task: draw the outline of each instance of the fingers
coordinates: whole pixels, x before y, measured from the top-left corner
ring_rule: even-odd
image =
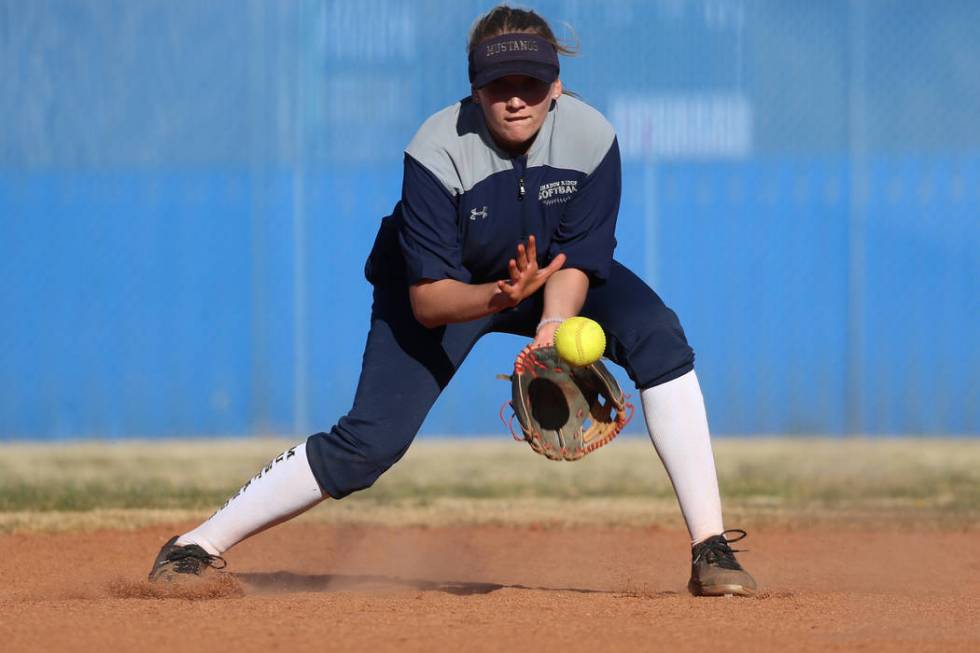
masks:
[[[536,238],[530,234],[526,245],[520,242],[517,246],[517,256],[508,261],[508,267],[509,281],[497,281],[497,287],[515,300],[520,301],[527,296],[534,293],[550,275],[558,270],[565,264],[567,257],[563,254],[559,254],[546,268],[540,269],[537,262],[537,253]]]
[[[517,268],[521,271],[526,270],[529,264],[529,261],[526,248],[525,248],[524,244],[518,244],[517,249],[517,255],[516,260]]]
[[[506,280],[498,280],[496,283],[498,289],[509,297],[513,296],[520,293],[522,272],[521,274],[514,259],[510,259],[508,263],[508,273],[510,278]]]
[[[500,280],[496,282],[497,290],[503,295],[506,296],[511,303],[516,303],[520,301],[519,289],[511,282],[507,280]]]
[[[563,267],[568,258],[564,253],[559,253],[545,269],[541,270],[541,273],[549,276]]]
[[[523,243],[519,243],[517,247],[518,254],[516,259],[518,268],[522,272],[532,267],[537,265],[537,256],[536,239],[534,235],[528,237],[527,246]]]

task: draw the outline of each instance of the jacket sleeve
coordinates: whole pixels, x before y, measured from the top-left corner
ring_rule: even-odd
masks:
[[[401,250],[405,260],[407,284],[412,285],[424,279],[437,280],[449,278],[469,283],[471,276],[462,263],[462,248],[457,217],[456,200],[439,180],[427,169],[410,155],[405,155],[402,195],[402,217],[398,237]]]
[[[584,181],[572,199],[567,203],[555,235],[549,248],[549,258],[553,259],[560,252],[567,256],[565,267],[577,268],[588,274],[593,281],[604,282],[608,277],[614,249],[616,245],[615,232],[621,193],[621,166],[618,142],[614,137],[609,149],[600,163]]]

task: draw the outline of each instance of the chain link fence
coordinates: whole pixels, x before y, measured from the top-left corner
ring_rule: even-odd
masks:
[[[305,432],[328,429],[353,398],[371,295],[360,272],[379,220],[399,198],[401,152],[424,117],[468,94],[465,48],[468,27],[490,3],[440,0],[209,0],[205,2],[78,0],[0,1],[0,438],[112,437]],[[644,277],[679,314],[695,349],[713,428],[717,433],[972,434],[980,433],[980,345],[978,311],[980,268],[980,4],[966,0],[770,0],[548,1],[533,5],[580,54],[563,61],[563,82],[614,122],[623,152],[623,190],[617,257]],[[507,392],[493,374],[504,371],[521,342],[503,335],[482,341],[430,416],[425,433],[474,434],[497,433],[496,408]]]

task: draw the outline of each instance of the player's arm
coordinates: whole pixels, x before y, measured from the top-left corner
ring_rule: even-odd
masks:
[[[544,305],[542,313],[542,323],[539,327],[535,336],[533,344],[543,346],[553,344],[554,334],[560,324],[549,320],[565,319],[578,315],[585,301],[589,286],[589,276],[581,270],[574,268],[564,268],[554,273],[546,282],[544,288]]]
[[[559,324],[550,320],[575,316],[580,312],[591,284],[604,282],[608,276],[616,241],[614,236],[621,189],[621,167],[617,140],[613,136],[610,145],[603,158],[566,206],[551,245],[550,253],[563,252],[567,257],[566,267],[549,279],[545,287],[542,322],[533,341],[536,346],[552,344],[554,333]]]
[[[608,278],[616,245],[615,232],[621,192],[621,168],[618,144],[614,136],[604,156],[597,166],[580,185],[579,189],[566,204],[550,245],[549,254],[563,252],[567,257],[566,269],[575,268],[587,274],[591,285],[604,283]]]
[[[433,328],[450,323],[470,321],[491,314],[508,307],[505,302],[506,298],[498,289],[496,283],[470,284],[450,279],[423,280],[411,286],[409,291],[413,313],[417,321],[427,328]]]
[[[540,268],[537,263],[536,241],[532,234],[526,247],[522,244],[518,245],[517,254],[508,264],[509,279],[484,284],[471,284],[448,278],[437,280],[424,279],[410,286],[410,299],[414,316],[424,326],[432,328],[446,324],[474,320],[513,306],[534,293],[561,269],[565,261],[565,255],[558,254],[546,268]]]

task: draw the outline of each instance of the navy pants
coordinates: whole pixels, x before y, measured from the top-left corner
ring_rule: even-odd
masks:
[[[532,337],[541,315],[543,298],[540,291],[514,308],[478,320],[427,329],[414,320],[406,285],[396,283],[375,286],[370,328],[353,407],[329,432],[312,435],[307,442],[307,454],[315,477],[327,495],[337,499],[370,486],[404,455],[433,404],[480,337],[487,333],[500,332]],[[693,369],[694,356],[676,316],[648,286],[627,268],[614,261],[607,282],[589,289],[581,314],[602,324],[607,337],[606,357],[624,368],[639,390],[672,380]]]

